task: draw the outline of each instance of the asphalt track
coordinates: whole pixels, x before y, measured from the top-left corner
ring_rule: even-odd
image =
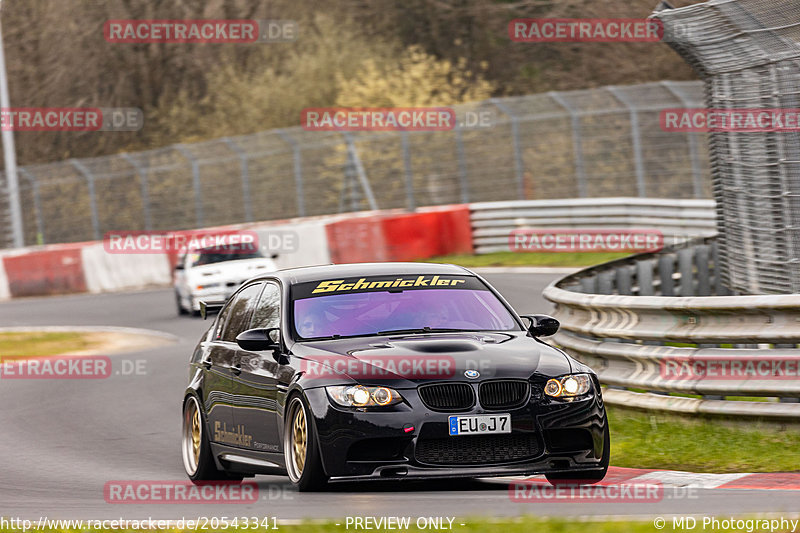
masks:
[[[507,480],[337,486],[329,493],[297,493],[282,477],[257,477],[259,501],[245,504],[108,504],[103,496],[105,483],[117,480],[185,480],[180,457],[180,404],[187,377],[187,359],[196,341],[208,323],[196,318],[176,316],[172,291],[163,290],[119,294],[85,295],[16,300],[0,304],[0,326],[86,325],[146,328],[175,335],[177,343],[141,352],[113,356],[115,373],[106,380],[0,380],[0,517],[110,519],[123,517],[132,519],[255,516],[280,519],[409,516],[457,517],[452,529],[476,516],[504,517],[527,514],[555,516],[643,517],[647,516],[760,514],[795,515],[800,511],[800,492],[795,490],[761,490],[702,488],[719,484],[678,480],[666,485],[659,498],[633,501],[557,499],[539,496],[524,502],[512,501]],[[541,297],[542,290],[556,274],[502,274],[486,275],[519,312],[546,312],[550,307]],[[139,361],[141,373],[117,376],[125,361]]]

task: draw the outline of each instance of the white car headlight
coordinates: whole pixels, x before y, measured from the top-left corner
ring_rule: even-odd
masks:
[[[559,398],[567,398],[581,396],[587,393],[591,390],[591,376],[588,374],[574,374],[556,378],[550,379],[545,386],[544,392],[548,396]]]
[[[325,387],[329,396],[336,404],[346,407],[382,407],[396,404],[402,402],[403,398],[398,392],[393,389],[385,387],[369,387],[361,385],[348,385],[344,386],[339,386]]]

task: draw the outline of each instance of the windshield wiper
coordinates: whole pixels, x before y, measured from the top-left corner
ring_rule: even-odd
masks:
[[[472,331],[470,330],[451,328],[437,328],[425,327],[423,328],[401,329],[381,331],[378,332],[377,335],[405,334],[424,333],[453,332],[459,332]]]

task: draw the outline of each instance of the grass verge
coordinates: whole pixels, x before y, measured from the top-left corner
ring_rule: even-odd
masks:
[[[578,252],[538,253],[496,252],[494,253],[476,255],[460,254],[442,256],[421,260],[425,262],[458,264],[469,268],[492,267],[534,266],[551,267],[586,267],[629,256],[629,253],[586,253]]]
[[[800,467],[800,433],[795,429],[783,430],[775,426],[754,424],[750,427],[737,427],[722,421],[703,418],[692,418],[669,414],[649,413],[607,405],[611,430],[611,465],[623,467],[662,469],[720,473],[749,472],[776,472],[797,471]]]
[[[0,354],[8,356],[37,357],[73,353],[94,348],[99,344],[95,334],[78,332],[50,332],[32,331],[30,332],[0,332]]]

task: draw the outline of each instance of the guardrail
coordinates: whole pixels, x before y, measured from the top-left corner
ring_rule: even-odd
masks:
[[[545,290],[544,297],[556,304],[555,316],[563,326],[552,342],[597,371],[602,383],[609,387],[604,395],[608,403],[663,411],[800,421],[800,376],[796,370],[800,361],[800,298],[796,295],[768,295],[746,296],[729,295],[722,285],[717,267],[718,250],[715,239],[705,239],[679,249],[669,249],[657,254],[643,254],[586,269],[557,281]]]
[[[639,198],[595,198],[588,199],[511,201],[475,203],[470,204],[473,240],[476,253],[486,253],[509,250],[509,236],[513,230],[523,228],[654,228],[660,230],[667,239],[684,240],[693,237],[708,237],[716,234],[716,221],[715,202],[711,200],[690,200]]]

